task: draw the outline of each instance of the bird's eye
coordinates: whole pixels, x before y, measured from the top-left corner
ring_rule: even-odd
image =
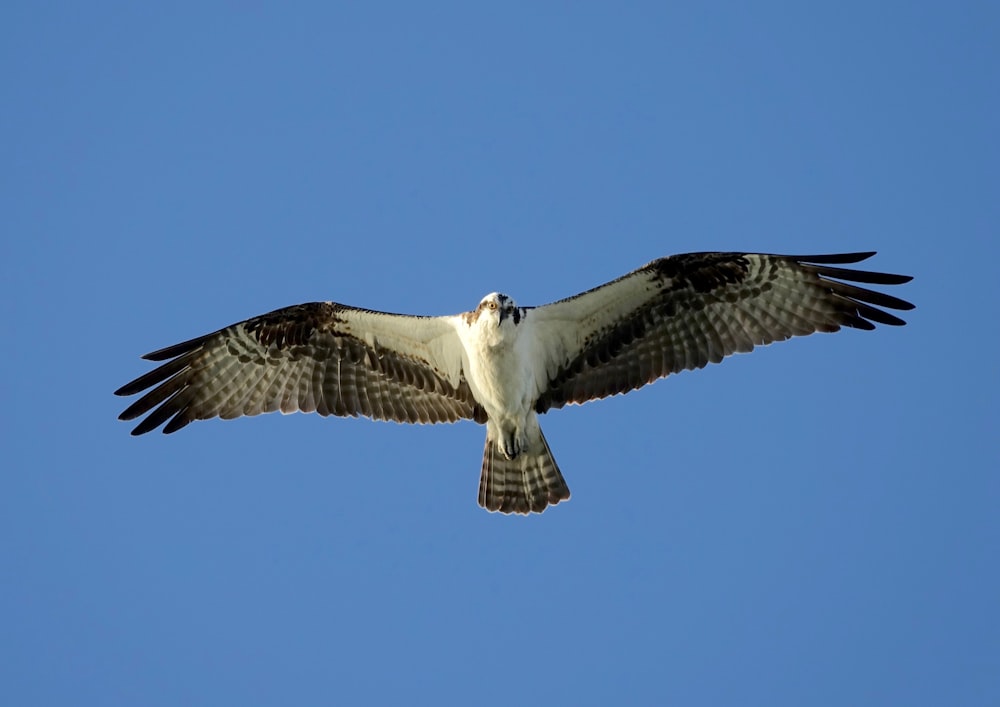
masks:
[[[487,306],[491,310],[496,310],[497,308],[497,303],[493,301],[490,301]]]

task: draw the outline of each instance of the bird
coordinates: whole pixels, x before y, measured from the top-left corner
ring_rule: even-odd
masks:
[[[912,311],[914,304],[860,285],[901,285],[913,277],[841,267],[858,263],[876,254],[872,251],[819,255],[785,255],[731,252],[696,252],[662,257],[603,285],[543,306],[519,306],[512,297],[495,291],[484,296],[473,310],[447,317],[394,314],[325,301],[285,307],[147,354],[142,358],[162,364],[114,391],[119,397],[144,393],[118,416],[126,422],[145,416],[131,432],[139,436],[163,425],[163,433],[174,433],[193,421],[295,411],[412,423],[442,423],[470,419],[487,427],[477,503],[490,512],[534,514],[570,498],[569,489],[539,425],[539,416],[551,410],[630,392],[673,373],[702,368],[728,356],[796,336],[849,328],[872,330],[876,324],[900,326],[906,322],[885,310]]]

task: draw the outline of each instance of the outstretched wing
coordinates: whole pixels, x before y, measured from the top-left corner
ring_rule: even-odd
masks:
[[[662,258],[616,280],[589,291],[533,310],[531,314],[547,353],[546,372],[549,383],[535,405],[538,412],[633,390],[671,373],[703,367],[733,353],[750,351],[756,346],[816,332],[834,332],[844,326],[874,330],[874,323],[902,326],[905,322],[880,308],[911,310],[913,305],[898,298],[848,283],[892,285],[908,282],[912,277],[840,268],[835,266],[860,262],[875,252],[827,255],[799,256],[735,253],[693,253]]]
[[[413,423],[453,422],[464,418],[485,419],[463,375],[461,345],[448,318],[396,315],[354,308],[328,301],[284,308],[230,326],[213,333],[144,355],[144,359],[167,362],[119,389],[115,394],[128,396],[150,389],[119,416],[128,421],[149,413],[131,433],[144,434],[166,422],[163,432],[172,433],[194,420],[218,417],[227,419],[270,412],[317,412],[322,415],[359,416]]]

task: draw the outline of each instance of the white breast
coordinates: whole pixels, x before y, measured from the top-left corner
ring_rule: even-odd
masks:
[[[484,317],[470,324],[463,321],[457,328],[468,360],[466,373],[473,395],[495,422],[522,422],[531,410],[538,394],[537,371],[535,370],[532,341],[532,327],[529,320],[523,320],[517,326],[509,318],[498,327]]]

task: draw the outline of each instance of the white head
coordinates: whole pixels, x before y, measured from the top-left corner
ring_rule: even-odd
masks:
[[[510,326],[517,325],[520,321],[520,312],[515,301],[505,294],[494,292],[484,296],[473,314],[476,320],[483,324],[492,325],[497,328],[507,322]]]

